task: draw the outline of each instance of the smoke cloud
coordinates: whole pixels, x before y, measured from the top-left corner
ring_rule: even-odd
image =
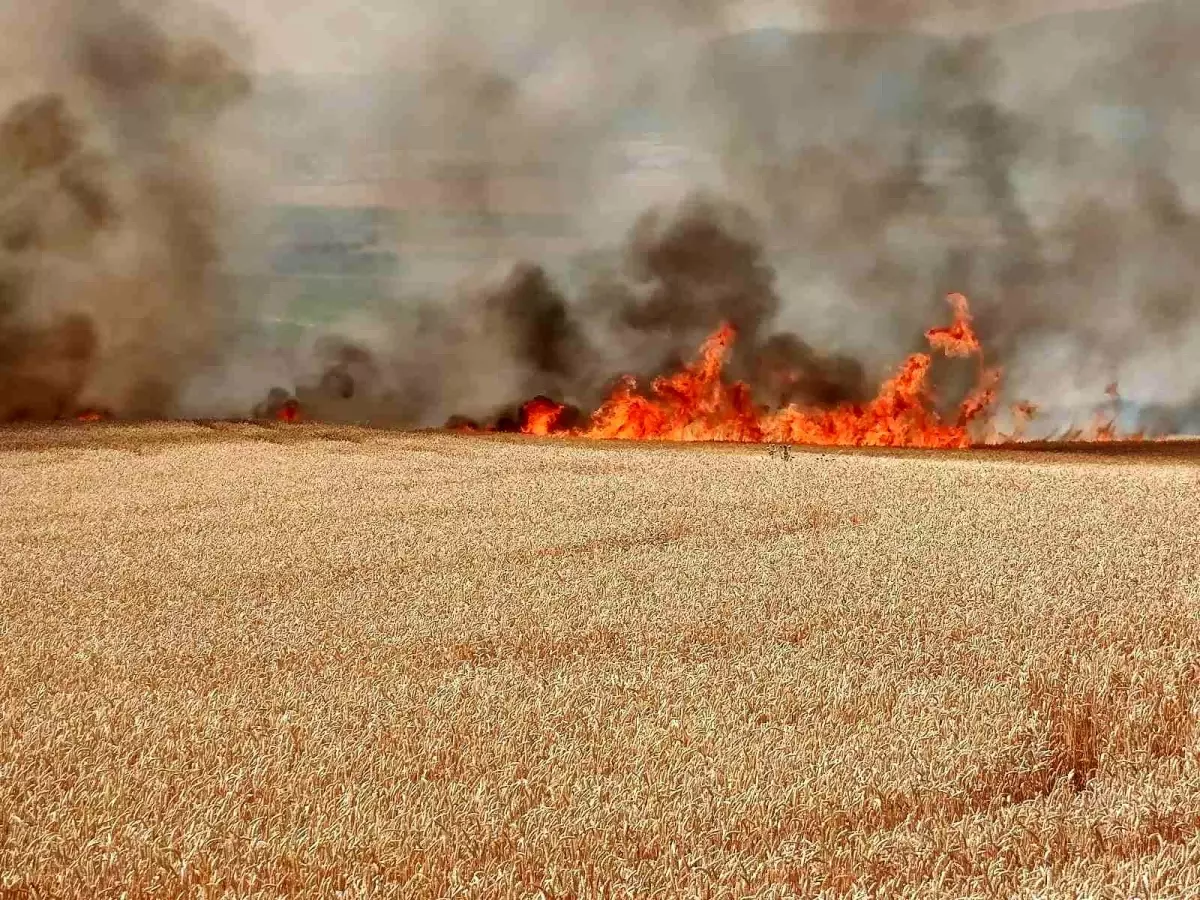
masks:
[[[61,3],[36,33],[44,48],[69,48],[11,63],[0,134],[0,418],[53,417],[94,405],[129,416],[274,414],[293,397],[314,418],[412,426],[440,425],[451,418],[512,421],[519,403],[541,393],[585,410],[597,404],[621,373],[650,377],[684,360],[721,320],[737,327],[730,374],[749,381],[759,402],[825,405],[862,400],[944,315],[945,292],[968,294],[989,364],[1004,368],[1002,401],[1031,400],[1045,411],[1047,429],[1085,418],[1115,380],[1138,425],[1200,431],[1200,318],[1197,314],[1195,101],[1197,70],[1187,50],[1200,36],[1200,14],[1185,0],[1152,0],[1122,8],[1006,25],[1035,13],[1032,4],[813,3],[809,31],[732,32],[747,18],[744,2],[581,4],[362,6],[356,18],[329,22],[327,46],[362,48],[357,72],[308,74],[300,89],[277,73],[255,97],[240,33],[188,9],[81,0]],[[399,257],[394,275],[328,278],[321,321],[290,333],[275,327],[325,274],[279,272],[281,252],[251,213],[270,205],[373,208],[394,224],[358,242],[335,228],[330,241],[366,272],[379,254]],[[235,192],[227,122],[236,117],[263,140],[274,184]],[[976,373],[969,364],[939,361],[938,382],[951,400]],[[285,175],[290,159],[324,173],[324,185]],[[296,57],[319,57],[315,31],[294,46]],[[295,266],[315,266],[321,241],[308,242]]]
[[[24,92],[0,118],[0,420],[57,417],[90,405],[137,417],[168,415],[179,389],[203,365],[219,358],[224,297],[216,280],[219,245],[219,190],[204,154],[205,132],[222,109],[248,92],[249,79],[224,46],[192,29],[183,38],[170,35],[164,23],[118,0],[80,0],[33,12],[41,56],[28,61],[17,81]],[[6,32],[15,44],[22,31]]]
[[[703,83],[716,86],[727,136],[722,154],[733,189],[765,224],[785,295],[793,299],[782,315],[819,346],[841,349],[864,361],[875,377],[881,360],[916,348],[920,323],[930,321],[941,293],[952,289],[969,294],[990,363],[1004,367],[1007,399],[1032,399],[1059,428],[1094,404],[1114,380],[1147,427],[1161,426],[1150,407],[1194,408],[1200,394],[1198,269],[1184,249],[1196,234],[1195,189],[1200,186],[1191,146],[1196,66],[1185,49],[1198,33],[1200,16],[1194,6],[1169,0],[950,39],[912,33],[783,36],[769,46],[732,42],[715,55]],[[1181,411],[1178,428],[1200,429],[1200,422]]]

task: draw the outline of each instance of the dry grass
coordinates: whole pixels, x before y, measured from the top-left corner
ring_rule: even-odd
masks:
[[[324,429],[178,426],[7,431],[0,438],[0,889],[4,897],[542,896],[1183,897],[1200,895],[1200,466],[1185,458],[1158,461],[955,455],[902,457],[803,451],[785,462],[760,448],[609,447]]]

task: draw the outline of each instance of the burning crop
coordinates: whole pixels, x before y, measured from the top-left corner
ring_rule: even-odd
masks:
[[[732,325],[724,322],[705,340],[695,358],[673,374],[656,377],[645,391],[639,389],[635,379],[626,375],[583,426],[568,426],[567,407],[541,395],[522,405],[515,430],[528,435],[574,436],[597,439],[760,442],[828,445],[966,448],[977,442],[971,433],[986,426],[993,409],[1001,370],[983,367],[982,346],[974,331],[967,297],[955,292],[947,297],[954,316],[950,325],[925,331],[930,348],[948,357],[974,357],[980,361],[977,382],[960,403],[953,418],[936,411],[929,373],[934,359],[930,353],[914,353],[905,360],[868,403],[819,408],[789,404],[774,410],[756,404],[748,384],[725,377],[725,363],[738,334]],[[1112,439],[1117,434],[1113,422],[1100,419],[1089,432],[1072,432],[1070,438]],[[494,431],[500,428],[455,423],[452,427],[464,431]],[[1031,403],[1017,405],[1022,422],[1037,413]]]

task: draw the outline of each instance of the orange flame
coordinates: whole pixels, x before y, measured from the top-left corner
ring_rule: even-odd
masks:
[[[298,401],[294,399],[289,399],[282,404],[276,412],[275,416],[276,420],[287,423],[295,423],[301,421],[303,416],[302,409]]]
[[[947,327],[929,329],[926,333],[926,337],[933,349],[939,350],[949,357],[967,357],[973,354],[981,353],[981,345],[971,326],[971,318],[966,297],[960,293],[952,293],[946,298],[954,309],[955,317],[954,322]]]
[[[1140,431],[1129,434],[1120,433],[1116,424],[1122,402],[1117,381],[1108,384],[1104,390],[1109,402],[1107,410],[1099,408],[1095,413],[1090,427],[1083,435],[1083,439],[1098,442],[1110,442],[1119,440],[1140,441],[1145,439],[1144,434]]]
[[[82,411],[75,416],[76,420],[80,422],[89,423],[103,421],[109,418],[108,414],[102,411],[93,408],[89,408]]]
[[[521,432],[525,434],[543,436],[552,434],[558,421],[562,416],[565,407],[546,397],[539,396],[523,405],[521,411]]]
[[[633,378],[625,377],[581,430],[554,427],[563,407],[541,397],[522,408],[524,434],[569,434],[592,438],[691,441],[721,441],[927,447],[968,447],[971,443],[967,428],[991,408],[1000,376],[999,370],[981,370],[979,384],[960,405],[955,423],[944,422],[929,405],[928,373],[932,360],[928,354],[912,354],[882,387],[874,400],[864,406],[845,405],[830,409],[809,409],[791,405],[772,412],[755,407],[747,384],[722,380],[723,364],[737,333],[730,324],[722,324],[703,344],[696,359],[675,374],[654,379],[647,394],[639,393]],[[949,327],[931,329],[925,334],[932,348],[950,356],[981,355],[981,346],[971,326],[967,299],[959,293],[948,296],[955,318]]]

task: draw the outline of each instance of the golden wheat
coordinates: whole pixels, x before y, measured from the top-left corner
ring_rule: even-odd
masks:
[[[1200,738],[1195,723],[1200,659],[1200,467],[1184,458],[1143,462],[1028,455],[795,453],[786,461],[758,447],[704,449],[383,433],[359,429],[117,425],[4,432],[0,450],[0,895],[16,897],[533,896],[624,897],[1200,896]]]

